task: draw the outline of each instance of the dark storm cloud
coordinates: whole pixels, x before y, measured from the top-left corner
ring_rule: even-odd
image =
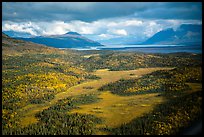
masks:
[[[192,3],[188,2],[154,2],[150,3],[144,2],[145,3],[139,2],[118,2],[120,3],[112,2],[75,2],[77,3],[69,2],[62,2],[54,3],[50,2],[48,3],[40,2],[36,3],[30,2],[3,2],[3,11],[2,15],[3,21],[12,21],[16,22],[29,21],[44,21],[61,20],[65,21],[78,20],[89,22],[97,20],[102,19],[117,17],[123,17],[127,16],[146,19],[193,19],[202,20],[202,2],[196,2]]]
[[[160,3],[160,5],[158,4],[159,5],[152,4],[152,8],[148,8],[143,11],[137,11],[135,16],[138,17],[142,17],[152,19],[188,19],[194,19],[201,20],[202,18],[202,4],[197,2],[198,3],[194,2],[195,3],[191,2],[174,2],[169,3]]]

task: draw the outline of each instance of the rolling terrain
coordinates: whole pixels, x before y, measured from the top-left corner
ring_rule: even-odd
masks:
[[[99,46],[103,46],[100,43],[96,42],[85,37],[75,32],[68,32],[62,35],[58,35],[42,36],[27,38],[16,37],[18,38],[17,39],[28,41],[34,42],[37,43],[42,44],[53,47],[58,48],[81,48]]]
[[[89,51],[63,50],[20,40],[13,39],[2,33],[2,131],[3,135],[74,135],[113,134],[152,135],[178,134],[190,125],[202,115],[202,98],[201,94],[202,88],[202,55],[189,53],[157,54],[134,53],[110,51]]]

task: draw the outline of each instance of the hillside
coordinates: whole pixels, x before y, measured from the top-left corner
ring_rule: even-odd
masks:
[[[32,54],[40,53],[45,54],[49,54],[54,53],[63,54],[63,51],[60,50],[55,48],[48,47],[44,45],[36,44],[31,42],[27,42],[25,41],[12,38],[7,35],[3,33],[2,34],[2,51],[3,55],[14,55],[29,54],[27,53]]]
[[[154,34],[153,36],[149,37],[138,38],[136,35],[131,34],[131,35],[113,38],[111,38],[103,40],[99,40],[99,42],[104,44],[107,45],[133,45],[142,44],[146,45],[157,44],[163,45],[162,44],[166,45],[170,44],[171,45],[183,44],[188,45],[201,44],[202,42],[202,25],[192,24],[182,24],[175,30],[172,28],[170,28],[164,29]]]
[[[157,34],[155,34],[144,42],[141,44],[184,44],[188,45],[197,44],[201,44],[202,42],[202,25],[186,24],[182,24],[177,30],[173,30],[173,28],[169,28],[156,33]]]
[[[79,67],[74,66],[72,62],[73,58],[77,58],[75,54],[70,50],[64,51],[46,46],[20,40],[13,39],[2,33],[2,54],[3,52],[2,61],[2,101],[3,121],[3,125],[4,129],[15,127],[18,122],[21,115],[19,111],[24,107],[28,105],[35,104],[40,104],[48,101],[54,98],[56,94],[62,92],[71,87],[89,79],[94,77],[92,75],[88,74],[85,70]],[[65,61],[64,58],[68,58]]]
[[[202,99],[199,91],[202,89],[202,80],[201,73],[202,59],[201,54],[182,53],[168,54],[153,54],[135,53],[108,51],[90,51],[62,50],[20,40],[13,39],[2,33],[2,100],[2,135],[84,135],[107,134],[133,134],[138,135],[143,134],[176,134],[185,127],[189,126],[191,122],[198,118],[201,112],[200,108]],[[160,122],[164,126],[161,130]]]
[[[42,44],[53,47],[58,48],[82,48],[98,46],[103,46],[99,43],[94,41],[87,38],[83,36],[82,36],[76,32],[69,32],[67,33],[62,35],[58,35],[42,36],[27,38],[20,38],[18,37],[17,39],[25,40],[26,41],[30,41],[35,43]]]
[[[81,54],[84,54],[84,59],[78,62],[79,65],[84,67],[85,68],[90,71],[93,71],[99,69],[109,69],[113,71],[124,70],[131,70],[139,68],[158,67],[167,67],[188,66],[199,66],[202,64],[201,61],[201,54],[183,53],[162,54],[151,54],[128,52],[105,51],[82,51]],[[92,56],[86,56],[87,54]]]

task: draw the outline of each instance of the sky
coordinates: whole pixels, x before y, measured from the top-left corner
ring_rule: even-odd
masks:
[[[63,34],[72,31],[77,32],[91,39],[98,40],[106,40],[114,38],[127,37],[134,37],[136,40],[141,41],[150,37],[156,33],[164,29],[169,28],[177,29],[181,24],[202,24],[202,2],[2,2],[2,31],[13,31],[23,33],[27,33],[33,36],[50,35]]]

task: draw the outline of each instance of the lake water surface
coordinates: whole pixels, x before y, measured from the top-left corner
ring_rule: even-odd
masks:
[[[173,53],[180,52],[197,53],[202,53],[202,45],[190,45],[192,46],[184,45],[106,45],[102,47],[96,47],[84,48],[78,49],[80,48],[74,48],[72,49],[81,50],[109,50],[126,51],[140,52],[149,53]]]

